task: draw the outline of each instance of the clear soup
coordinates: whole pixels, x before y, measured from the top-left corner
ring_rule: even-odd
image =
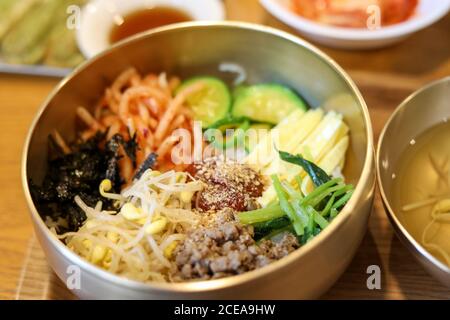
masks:
[[[398,161],[395,172],[393,188],[394,196],[394,209],[402,223],[412,236],[432,254],[444,263],[449,265],[450,245],[450,144],[450,122],[447,121],[431,128],[411,141],[409,145]],[[440,209],[436,210],[439,204]]]

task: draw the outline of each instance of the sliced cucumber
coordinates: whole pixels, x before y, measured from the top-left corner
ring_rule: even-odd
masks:
[[[245,147],[245,142],[244,140],[245,136],[245,132],[250,126],[250,124],[248,120],[246,120],[238,126],[234,128],[227,128],[230,129],[234,129],[234,131],[232,135],[228,136],[224,135],[222,139],[223,140],[219,142],[214,140],[214,138],[208,137],[208,140],[213,144],[215,148],[222,150],[229,149],[227,148],[232,148]]]
[[[242,88],[239,90],[232,108],[232,116],[239,117],[245,116],[255,121],[277,124],[290,113],[297,108],[305,110],[307,109],[305,102],[292,90],[284,86],[277,84],[260,84]]]
[[[201,82],[205,84],[205,88],[187,98],[187,104],[190,106],[194,113],[195,120],[202,121],[202,127],[205,128],[222,118],[228,113],[231,105],[231,95],[225,83],[219,79],[212,77],[205,76],[203,77],[194,77],[183,82],[177,90],[178,91],[197,82]]]
[[[215,129],[219,129],[221,130],[228,127],[234,127],[242,123],[247,120],[247,121],[251,121],[246,117],[233,117],[229,114],[227,114],[224,118],[220,119],[212,124],[208,126],[208,128]]]
[[[232,89],[232,97],[234,101],[242,92],[243,92],[250,87],[247,85],[242,84],[237,86]]]

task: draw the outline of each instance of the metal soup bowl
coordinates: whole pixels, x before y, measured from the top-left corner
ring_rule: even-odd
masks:
[[[445,265],[428,252],[408,231],[403,225],[398,213],[394,209],[394,182],[393,175],[403,152],[410,146],[410,141],[433,126],[450,119],[450,76],[432,83],[414,93],[401,103],[389,119],[382,132],[378,143],[377,156],[377,178],[385,210],[396,233],[402,242],[412,253],[429,273],[445,285],[450,287],[450,268]]]
[[[70,275],[71,265],[79,266],[81,273],[81,288],[73,291],[81,298],[189,299],[244,298],[316,298],[329,289],[348,266],[365,233],[373,201],[375,178],[372,129],[367,107],[360,93],[348,75],[332,60],[312,45],[294,36],[274,29],[250,24],[231,22],[190,22],[156,29],[118,44],[83,64],[60,83],[47,99],[33,121],[24,148],[22,168],[22,180],[35,231],[50,264],[58,276],[65,282]],[[37,182],[41,181],[46,170],[47,152],[47,137],[52,130],[57,129],[68,142],[75,137],[75,111],[78,106],[92,107],[101,96],[104,90],[124,69],[133,66],[143,73],[164,71],[184,77],[205,74],[217,76],[229,81],[236,75],[220,72],[217,67],[223,62],[237,63],[246,69],[248,83],[280,82],[290,86],[299,92],[312,107],[322,106],[343,113],[351,131],[351,145],[347,157],[345,174],[348,180],[356,185],[356,189],[350,201],[329,227],[311,241],[290,255],[263,268],[237,276],[215,280],[172,284],[160,283],[147,284],[129,280],[103,270],[84,260],[71,251],[48,230],[31,199],[28,182],[30,178]]]

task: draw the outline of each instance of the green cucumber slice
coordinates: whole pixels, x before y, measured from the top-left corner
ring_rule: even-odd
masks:
[[[194,77],[183,82],[177,90],[177,92],[182,89],[197,82],[202,82],[205,84],[205,88],[196,93],[189,96],[186,101],[188,106],[193,110],[194,116],[194,120],[202,121],[202,127],[205,128],[224,117],[229,111],[231,104],[231,95],[225,83],[217,78],[206,76]]]
[[[245,88],[241,88],[236,97],[232,109],[232,115],[235,117],[247,117],[255,121],[277,124],[290,113],[297,108],[305,110],[307,109],[305,102],[292,90],[284,86],[277,84],[258,84]]]
[[[243,92],[250,87],[247,85],[242,84],[237,86],[232,89],[232,97],[234,101],[242,92]]]

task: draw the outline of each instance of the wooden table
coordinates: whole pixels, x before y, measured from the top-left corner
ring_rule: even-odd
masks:
[[[0,142],[0,299],[27,298],[73,298],[71,294],[50,270],[34,237],[20,181],[20,161],[23,143],[30,123],[39,105],[57,83],[55,79],[7,75],[0,75],[0,118],[2,129]],[[347,70],[360,88],[369,107],[377,138],[385,122],[395,107],[412,92],[428,82],[450,74],[450,14],[438,23],[414,35],[400,44],[387,48],[369,51],[345,51],[326,48],[321,48]],[[396,238],[384,212],[378,196],[369,224],[369,229],[354,260],[346,272],[324,298],[329,299],[351,299],[355,298],[370,299],[410,299],[427,298],[450,299],[450,290],[445,288],[428,275]],[[261,23],[294,32],[261,9],[257,0],[227,0],[226,4],[229,19]],[[382,273],[382,290],[368,290],[366,284],[367,277],[366,270],[368,265],[380,265]]]

